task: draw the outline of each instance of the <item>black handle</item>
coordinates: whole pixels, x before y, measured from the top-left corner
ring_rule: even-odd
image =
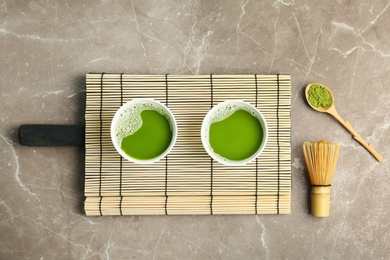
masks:
[[[19,141],[21,145],[28,146],[52,147],[55,146],[85,146],[85,125],[56,125],[34,124],[29,125],[21,125],[19,129]]]

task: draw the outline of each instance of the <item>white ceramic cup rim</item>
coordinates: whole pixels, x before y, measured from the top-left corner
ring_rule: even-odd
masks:
[[[252,161],[260,155],[264,149],[266,145],[268,138],[268,129],[266,121],[264,117],[260,111],[254,106],[247,102],[240,100],[228,100],[218,104],[211,109],[209,111],[205,117],[202,124],[201,131],[201,138],[203,146],[206,151],[209,155],[211,157],[215,160],[222,164],[230,166],[237,166],[244,165]],[[262,143],[258,149],[254,154],[247,158],[243,160],[223,160],[222,156],[216,154],[211,148],[209,144],[209,140],[208,135],[205,131],[209,130],[210,118],[216,111],[222,107],[229,105],[229,104],[233,104],[238,105],[238,109],[240,106],[244,106],[254,112],[259,120],[261,125],[263,129],[263,139]]]
[[[135,98],[122,105],[116,112],[112,120],[110,129],[111,139],[114,146],[118,153],[127,160],[137,164],[151,164],[158,161],[167,155],[171,151],[175,144],[177,137],[177,124],[174,116],[170,109],[162,103],[156,100],[148,98]],[[132,157],[128,155],[122,150],[115,137],[115,129],[119,119],[121,113],[126,109],[137,103],[150,103],[159,107],[163,109],[168,115],[173,128],[172,139],[169,146],[163,153],[156,157],[151,159],[145,160],[140,160]]]

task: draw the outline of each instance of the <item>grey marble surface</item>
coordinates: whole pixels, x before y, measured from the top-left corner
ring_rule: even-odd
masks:
[[[4,0],[0,3],[1,88],[0,119],[0,259],[390,259],[390,177],[389,173],[390,113],[390,2],[385,0],[369,1],[177,1],[16,1]],[[83,211],[84,150],[80,148],[49,148],[23,147],[18,143],[17,134],[19,125],[28,123],[73,124],[83,123],[85,100],[85,75],[89,72],[123,72],[137,74],[242,74],[251,73],[266,74],[283,73],[292,75],[292,211],[290,215],[180,216],[86,217]],[[333,183],[331,198],[331,217],[322,219],[311,217],[309,206],[310,186],[301,147],[304,141],[317,141],[322,139],[342,143],[342,148]],[[303,97],[303,89],[309,82],[320,82],[333,89],[339,113],[352,124],[356,131],[382,154],[384,161],[380,164],[363,148],[332,117],[310,110]]]

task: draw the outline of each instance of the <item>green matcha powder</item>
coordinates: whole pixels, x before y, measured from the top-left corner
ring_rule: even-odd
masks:
[[[308,94],[308,101],[313,107],[320,108],[326,108],[332,105],[333,104],[333,100],[331,94],[328,92],[326,88],[318,84],[312,84],[309,89]]]

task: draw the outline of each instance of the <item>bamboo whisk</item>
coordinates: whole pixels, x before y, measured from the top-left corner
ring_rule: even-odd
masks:
[[[318,217],[328,217],[330,212],[330,189],[340,150],[340,145],[341,144],[323,141],[317,142],[305,142],[303,145],[304,154],[312,187],[311,192],[311,215]]]

